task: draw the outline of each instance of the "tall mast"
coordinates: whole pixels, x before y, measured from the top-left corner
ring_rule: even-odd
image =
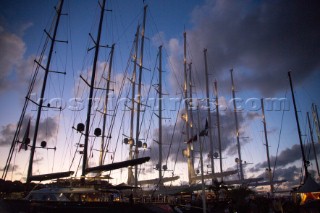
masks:
[[[314,155],[317,169],[318,175],[320,177],[319,165],[318,162],[317,155],[315,147],[315,144],[313,136],[313,132],[311,126],[310,117],[309,119],[309,114],[307,111],[307,116],[309,128],[310,136],[312,144],[313,150]]]
[[[189,69],[189,96],[190,100],[188,101],[189,105],[189,106],[193,107],[193,95],[192,86],[193,88],[192,79],[192,65],[191,61],[188,65]],[[190,145],[192,165],[194,165],[194,156],[193,147],[193,143],[190,144]],[[192,109],[191,112],[187,115],[189,116],[188,118],[189,124],[193,125],[193,116]],[[194,128],[190,128],[190,136],[192,137],[194,136],[193,129]],[[189,129],[189,126],[188,127]]]
[[[263,99],[261,99],[262,114],[264,129],[265,142],[266,142],[265,146],[266,146],[267,159],[268,167],[268,175],[270,183],[270,190],[271,194],[272,194],[274,190],[273,189],[273,184],[271,172],[271,167],[269,155],[269,149],[267,133],[266,122],[265,118],[264,103]]]
[[[132,160],[133,158],[133,144],[134,146],[133,140],[134,116],[135,103],[134,99],[135,95],[136,73],[137,62],[139,37],[140,25],[138,25],[135,37],[135,46],[134,65],[132,77],[131,81],[132,85],[131,107],[131,111],[130,128],[130,138],[131,142],[130,143],[129,160]],[[133,178],[132,166],[129,166],[128,169],[128,180],[127,182],[128,184],[132,184]]]
[[[233,78],[233,69],[230,70],[231,75],[232,87],[232,93],[233,99],[234,113],[235,119],[236,131],[237,145],[239,161],[240,173],[240,181],[242,182],[244,179],[242,163],[241,154],[241,149],[239,135],[240,134],[239,131],[238,123],[237,112],[237,108],[235,98],[235,90]]]
[[[105,131],[106,131],[107,110],[108,99],[109,97],[110,84],[111,78],[112,64],[113,60],[114,46],[116,44],[113,44],[111,48],[110,59],[108,71],[107,83],[106,88],[106,93],[104,106],[103,123],[102,135],[101,142],[100,156],[99,161],[99,165],[103,165],[104,148],[106,139]]]
[[[186,49],[186,32],[184,32],[184,98],[186,114],[187,119],[186,120],[186,128],[187,142],[189,139],[189,118],[188,103],[187,84],[187,68]],[[193,164],[192,157],[191,143],[188,143],[187,146],[187,156],[188,172],[188,176],[189,184],[192,184],[192,177],[195,176],[194,168]]]
[[[138,158],[138,148],[137,144],[139,140],[140,130],[140,117],[141,99],[141,89],[142,79],[143,61],[143,53],[144,47],[145,31],[146,19],[146,15],[147,5],[145,5],[144,8],[143,25],[141,35],[142,33],[141,43],[141,47],[140,51],[141,53],[140,57],[139,70],[139,75],[138,90],[138,94],[137,113],[136,134],[136,140],[135,153],[135,157]],[[139,166],[135,165],[135,187],[137,187],[138,183],[138,167]]]
[[[293,86],[291,78],[291,73],[289,70],[288,74],[292,96],[292,98],[294,106],[295,115],[296,121],[298,132],[300,145],[302,156],[304,166],[305,176],[305,180],[307,179],[309,175],[308,173],[307,164],[308,164],[306,160],[304,149],[302,141],[301,131],[300,127],[299,122],[297,111],[295,99],[293,88]]]
[[[203,146],[202,141],[200,135],[201,130],[200,129],[200,107],[198,103],[197,107],[197,111],[198,117],[197,115],[198,121],[197,139],[199,140],[200,152],[200,161],[201,177],[202,195],[202,201],[203,209],[203,213],[206,213],[206,200],[205,187],[204,174],[203,157]]]
[[[220,173],[224,172],[223,171],[222,162],[222,152],[221,139],[220,124],[220,120],[219,107],[218,92],[217,81],[215,81],[214,84],[216,100],[215,99],[216,109],[216,117],[217,121],[218,135],[218,139],[219,153],[220,169]],[[222,182],[223,181],[223,177],[221,177]]]
[[[210,155],[209,153],[210,158],[212,174],[216,173],[215,172],[214,168],[213,151],[213,140],[212,135],[211,118],[210,110],[209,93],[208,73],[207,60],[207,49],[204,49],[204,53],[205,69],[206,88],[207,109],[208,125],[209,142],[210,146]],[[214,178],[212,178],[212,183],[214,183]]]
[[[87,164],[87,157],[88,147],[89,137],[90,119],[92,106],[92,102],[94,87],[95,77],[99,52],[101,34],[103,21],[105,8],[106,0],[103,0],[102,2],[100,14],[100,18],[99,22],[97,38],[95,42],[95,51],[93,64],[91,80],[88,103],[87,118],[85,128],[84,152],[83,157],[82,168],[81,181],[84,182],[85,178],[85,171]]]
[[[317,105],[316,106],[313,102],[312,106],[312,110],[313,118],[317,134],[318,140],[319,144],[320,142],[320,123],[318,114]]]
[[[159,46],[159,92],[158,90],[159,94],[159,142],[158,140],[159,148],[159,160],[158,164],[159,168],[159,182],[161,185],[162,175],[162,46]]]
[[[44,97],[46,86],[48,75],[50,71],[49,69],[50,67],[52,56],[53,51],[56,40],[56,35],[58,27],[62,13],[61,13],[63,6],[64,0],[61,0],[58,9],[56,10],[57,14],[57,17],[52,37],[51,42],[48,58],[46,66],[44,71],[45,71],[42,87],[39,104],[38,103],[37,116],[35,126],[34,135],[32,144],[31,149],[29,163],[27,177],[26,183],[30,183],[30,178],[32,175],[33,162],[35,149],[36,148],[36,144],[38,132],[40,120],[43,104]]]

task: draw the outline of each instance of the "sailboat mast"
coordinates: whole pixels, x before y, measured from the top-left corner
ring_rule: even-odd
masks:
[[[317,134],[318,140],[319,144],[320,142],[320,123],[318,114],[317,105],[316,106],[313,102],[312,106],[312,110],[313,118]]]
[[[29,163],[27,177],[26,183],[30,183],[30,178],[32,175],[33,162],[35,149],[36,148],[36,144],[38,132],[40,120],[43,104],[44,97],[46,86],[48,75],[50,71],[49,69],[50,67],[52,56],[53,51],[56,39],[56,36],[60,19],[62,13],[61,13],[63,6],[64,0],[61,0],[59,6],[57,10],[57,17],[52,37],[51,42],[47,63],[44,71],[45,71],[40,98],[39,105],[38,103],[37,116],[35,126],[34,135],[32,144],[31,149]]]
[[[159,139],[158,143],[159,147],[159,164],[158,162],[159,168],[159,182],[161,185],[162,175],[162,46],[159,46]]]
[[[241,155],[241,150],[239,134],[238,120],[237,115],[237,109],[235,97],[235,90],[233,76],[233,69],[230,70],[231,75],[232,89],[233,102],[234,110],[235,121],[236,129],[237,146],[238,152],[239,161],[240,173],[240,177],[241,183],[244,180],[243,169]]]
[[[184,32],[184,74],[184,98],[186,114],[186,130],[187,142],[189,139],[189,118],[188,103],[187,84],[187,68],[186,49],[186,32]],[[189,184],[192,184],[192,177],[195,176],[194,168],[193,163],[192,154],[191,143],[188,143],[187,146],[187,156],[188,172],[188,176]]]
[[[88,148],[89,136],[90,120],[92,105],[93,99],[92,101],[93,96],[95,77],[99,52],[101,34],[103,21],[105,9],[106,0],[103,0],[102,2],[100,14],[100,18],[99,22],[97,38],[95,42],[95,51],[93,64],[91,80],[89,95],[88,104],[87,117],[85,129],[84,151],[83,157],[82,168],[81,181],[84,182],[85,178],[85,172],[87,165],[87,158]]]
[[[132,160],[133,158],[133,144],[134,146],[133,138],[134,120],[135,104],[134,97],[135,99],[136,74],[137,62],[139,37],[140,25],[138,25],[135,37],[135,53],[133,62],[134,64],[131,82],[132,84],[131,106],[131,110],[130,127],[130,136],[129,141],[130,139],[129,156],[129,160]],[[129,166],[128,169],[128,184],[132,184],[133,178],[132,166]]]
[[[272,194],[274,190],[273,189],[273,184],[271,172],[271,167],[269,153],[269,149],[267,133],[266,122],[265,118],[264,103],[263,99],[261,99],[262,114],[264,129],[265,142],[266,142],[265,146],[266,146],[267,159],[268,167],[268,175],[270,183],[270,190],[271,194]]]
[[[303,145],[302,140],[301,131],[300,127],[299,122],[297,111],[295,99],[293,88],[293,86],[291,77],[291,73],[289,70],[288,74],[292,96],[292,97],[294,108],[295,115],[298,132],[300,145],[304,167],[305,175],[305,181],[308,178],[309,174],[308,175],[307,163],[306,159]]]
[[[139,67],[139,75],[138,90],[138,94],[137,113],[136,134],[136,140],[135,153],[135,157],[138,158],[138,148],[137,144],[139,140],[140,130],[140,117],[141,99],[141,89],[142,79],[143,61],[143,53],[144,47],[145,31],[146,19],[146,15],[147,5],[145,5],[144,8],[143,25],[141,35],[142,36],[141,41],[141,47],[140,51],[141,51]],[[135,187],[137,187],[138,183],[138,167],[139,166],[135,165]]]
[[[220,123],[219,105],[218,91],[217,82],[218,81],[215,81],[214,84],[216,100],[215,99],[216,109],[216,116],[217,122],[218,134],[218,138],[219,154],[220,170],[221,174],[223,172],[222,161],[222,151],[221,140]],[[223,181],[223,177],[221,177],[221,181]]]
[[[310,117],[309,119],[309,114],[307,111],[307,116],[309,129],[311,141],[312,143],[313,151],[315,159],[317,170],[319,178],[320,176],[319,166],[318,162],[317,155],[315,147],[315,144],[313,136],[313,132],[311,126]]]
[[[206,92],[207,108],[208,126],[209,141],[210,147],[210,152],[209,157],[210,155],[211,169],[213,175],[215,172],[214,168],[213,151],[213,139],[212,135],[211,118],[210,108],[209,95],[209,89],[208,74],[207,57],[207,49],[204,49],[204,54],[205,70],[206,88]],[[214,178],[212,178],[212,183],[214,183]]]
[[[191,61],[188,65],[189,69],[189,99],[190,97],[188,104],[189,102],[189,106],[193,107],[193,93],[192,86],[193,88],[192,77],[192,65]],[[189,124],[193,124],[193,116],[192,109],[191,111],[188,115],[188,118]],[[192,151],[191,153],[192,165],[194,165],[194,152]],[[189,128],[190,132],[189,132],[191,137],[193,137],[194,133],[193,132],[193,128]],[[190,144],[190,149],[193,150],[193,143]]]
[[[200,160],[201,178],[201,183],[202,193],[202,197],[203,213],[206,213],[206,200],[205,187],[204,174],[203,157],[203,146],[200,135],[201,130],[200,129],[200,107],[198,103],[197,108],[198,128],[197,133],[198,131],[197,138],[199,140],[200,152]]]
[[[109,97],[110,84],[111,78],[112,64],[113,60],[114,48],[115,44],[114,43],[111,47],[110,60],[108,69],[108,73],[106,89],[106,93],[104,106],[103,123],[102,133],[101,144],[99,161],[99,165],[103,165],[104,148],[105,147],[106,137],[105,133],[106,131],[107,110],[108,99]]]

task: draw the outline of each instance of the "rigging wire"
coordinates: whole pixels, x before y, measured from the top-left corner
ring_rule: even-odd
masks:
[[[127,35],[127,33],[126,32],[130,29],[128,28],[134,24],[132,23],[136,23],[137,19],[143,14],[143,9],[141,9],[139,13],[134,17],[131,19],[130,20],[130,21],[127,26],[124,26],[124,23],[121,21],[120,22],[120,23],[124,29],[121,33],[117,33],[120,35],[118,39],[114,42],[117,43],[122,39],[122,37]],[[119,4],[117,4],[115,5],[118,7],[118,11],[120,11],[120,10],[119,7],[120,8]],[[122,16],[121,15],[122,13],[119,13],[120,19],[121,20],[122,20]],[[114,1],[116,2],[118,3],[118,1]],[[126,40],[128,40],[127,38]]]
[[[171,138],[170,142],[169,149],[166,159],[166,164],[168,164],[168,161],[170,154],[173,142],[175,134],[175,130],[177,126],[177,121],[178,123],[179,116],[176,116],[176,118],[172,132]],[[178,115],[180,114],[181,100],[179,103],[179,108],[177,113]]]
[[[90,150],[89,155],[90,156],[92,157],[93,155],[94,143],[96,139],[96,137],[95,136],[92,142],[91,140],[91,146]],[[95,124],[95,120],[97,115],[97,111],[99,111],[100,110],[95,110],[94,117],[93,115],[92,121],[90,125],[90,129],[92,129],[93,125]],[[104,74],[107,66],[107,63],[104,63],[104,66],[102,71],[101,76],[103,76],[103,72]],[[103,98],[98,98],[99,102],[98,100],[97,106],[100,106],[102,99]],[[97,87],[100,87],[100,85],[102,81],[103,77],[102,77],[101,77],[99,82],[98,83]],[[98,123],[98,126],[100,126],[102,120],[102,116],[100,116],[100,119]],[[100,92],[97,90],[95,90],[94,97],[97,97],[97,94]],[[110,60],[111,52],[109,55],[109,60],[108,60],[110,64]],[[103,88],[107,87],[104,84]],[[108,92],[107,90],[106,92]],[[106,82],[105,83],[106,85]]]
[[[115,153],[116,153],[119,142],[120,136],[121,136],[120,132],[119,132],[116,142],[116,146],[114,151],[113,154],[114,158],[113,156],[111,164],[112,163],[113,163],[115,159]],[[125,117],[125,113],[124,112],[121,119],[120,128],[121,129],[124,122],[123,122]],[[112,170],[110,170],[109,175],[110,176],[111,176]]]
[[[273,168],[272,180],[274,180],[275,174],[275,172],[277,161],[279,149],[281,138],[282,131],[283,127],[283,123],[285,111],[285,109],[283,109],[281,119],[280,132],[279,130],[278,142],[276,154],[275,160]],[[285,93],[285,99],[287,96],[287,89]]]
[[[155,75],[155,71],[157,68],[157,63],[159,58],[159,54],[157,54],[157,55],[154,68],[153,69],[151,80],[151,84],[152,86],[152,83],[154,79]],[[149,126],[147,132],[147,136],[146,140],[148,139],[151,127],[151,122],[153,122],[153,117],[154,113],[152,113],[151,116]],[[142,117],[139,129],[140,129],[139,136],[141,132],[142,123],[143,125],[146,113],[144,112],[142,116]],[[151,86],[150,86],[149,87],[149,91],[148,89],[146,100],[149,100],[149,98],[151,90]],[[139,166],[139,170],[138,175],[140,175],[141,170],[141,166]],[[156,104],[156,102],[154,102],[154,105],[153,110]],[[144,156],[145,151],[144,149],[143,154]]]
[[[78,148],[79,148],[82,137],[82,135],[81,133],[79,140],[78,144],[77,142],[76,151],[75,150],[74,154],[69,167],[69,171],[70,171],[76,156],[77,152],[78,152]]]
[[[62,150],[64,150],[62,155],[63,157],[63,161],[61,162],[66,162],[66,157],[72,155],[72,150],[68,148],[73,145],[72,144],[72,143],[74,136],[72,129],[70,128],[67,129],[67,126],[72,126],[71,123],[75,121],[74,119],[70,119],[68,124],[67,125],[66,119],[63,119],[64,126],[63,124],[64,129],[65,141],[70,141],[67,143],[68,142],[63,143],[64,145]],[[73,85],[75,85],[75,72],[73,56],[73,51],[74,53],[73,46],[73,40],[71,30],[71,16],[70,1],[67,1],[68,14],[67,19],[67,30],[68,46],[70,46],[70,50],[71,58],[70,56],[71,64],[71,74],[73,82]],[[66,80],[65,76],[63,83],[63,88],[61,93],[64,94]],[[63,109],[61,112],[63,118],[66,118],[64,111]],[[62,168],[64,164],[65,163],[61,163],[59,168]],[[65,66],[65,73],[67,69],[67,63]],[[66,56],[67,58],[69,54],[67,52]],[[69,155],[67,155],[68,149],[69,151]],[[71,134],[70,136],[70,132],[71,130]],[[66,147],[67,144],[67,149]]]
[[[168,161],[171,151],[175,133],[179,116],[177,116],[180,112],[181,102],[179,102],[178,113],[177,111],[176,119],[172,133],[168,151],[166,159],[166,164],[168,164]],[[150,8],[150,14],[151,20],[154,24],[155,30],[159,38],[161,44],[164,44],[163,38],[162,38],[159,30],[152,13]],[[169,56],[166,47],[166,45],[163,45],[163,48],[167,58],[169,59],[169,64],[172,70],[176,70],[175,69]],[[184,94],[183,93],[183,83],[179,84],[180,81],[179,81],[175,71],[173,71],[173,73],[179,88],[181,89],[181,94]],[[179,155],[176,155],[176,160],[174,164],[174,168],[177,162],[177,156]],[[178,153],[180,148],[181,143],[180,144],[179,142]],[[182,137],[181,135],[179,141],[181,142]],[[164,174],[166,171],[163,172],[163,173]],[[184,95],[180,95],[182,96]],[[174,170],[175,172],[175,169]]]
[[[39,68],[40,70],[40,65],[38,65],[37,64],[33,75],[30,79],[29,87],[28,90],[24,104],[17,126],[13,139],[11,146],[3,172],[2,177],[2,179],[5,179],[8,171],[9,171],[12,158],[14,152],[16,152],[15,149],[16,145],[19,140],[18,138],[19,136],[21,127],[25,116],[26,110],[27,109],[30,97],[37,79]],[[41,52],[41,53],[39,57],[38,63],[41,64],[42,61],[45,53],[46,48],[50,40],[48,36],[47,35]],[[54,27],[54,21],[51,21],[51,26],[48,33],[52,33],[52,31]],[[43,39],[45,33],[43,33],[41,39]],[[34,69],[35,64],[34,62],[33,67]],[[15,159],[16,157],[17,152],[16,154],[15,155]],[[39,45],[38,52],[40,47]]]
[[[75,108],[78,107],[82,107],[78,103],[84,103],[80,101],[82,101],[85,94],[85,92],[83,92],[89,88],[81,86],[83,85],[82,79],[75,75],[73,59],[72,62],[72,73],[73,83],[74,93],[74,97],[73,101],[77,104],[73,110],[73,119],[69,120],[74,124],[72,125],[67,125],[70,126],[74,126],[77,119],[81,119],[80,120],[81,123],[82,119],[80,115],[81,108]],[[88,79],[89,72],[88,68],[84,69],[86,68],[84,67],[89,67],[88,64],[92,65],[92,61],[93,61],[92,57],[88,57],[89,50],[90,46],[93,42],[92,41],[88,35],[83,58],[82,63],[82,65],[80,71],[82,74],[86,70],[88,70],[88,72],[86,72]],[[90,32],[92,32],[97,20],[98,14],[97,12],[94,13],[95,17],[95,18],[92,19],[91,25]],[[68,132],[69,137],[66,137],[66,141],[73,141],[68,139],[69,138],[74,138],[74,131],[66,131],[67,134]],[[100,9],[98,3],[96,6],[95,12],[99,9]],[[74,154],[74,157],[75,157],[76,154],[78,149],[79,143]],[[73,52],[73,47],[71,44],[71,55]],[[80,163],[81,161],[82,155],[81,155],[78,167],[79,168]],[[74,158],[72,159],[72,163],[70,166],[70,170],[73,163],[74,159]],[[75,177],[77,174],[78,169],[76,170]],[[72,40],[71,36],[71,32],[70,35],[70,40]],[[70,24],[70,18],[69,20],[69,26]],[[68,143],[68,146],[70,146],[70,143]],[[91,60],[90,62],[89,64],[89,59]],[[81,138],[82,134],[81,136],[80,134],[80,140]],[[76,82],[76,78],[78,79]],[[71,151],[70,149],[70,153],[71,155]]]
[[[111,123],[109,127],[108,134],[107,134],[108,136],[111,135],[111,133],[113,129],[116,118],[116,115],[118,111],[119,105],[120,107],[120,102],[119,100],[121,99],[123,91],[125,87],[125,84],[128,73],[128,71],[130,64],[130,58],[131,60],[130,56],[127,62],[127,65],[124,74],[119,91],[118,97],[116,101],[116,105],[114,111],[114,112],[111,119]],[[108,150],[111,140],[111,139],[112,138],[108,137],[108,141],[105,144],[104,150]],[[134,43],[133,43],[131,48],[130,55],[132,54],[134,47]],[[105,162],[106,154],[105,152],[103,159]],[[129,91],[128,92],[129,94]],[[120,132],[119,133],[120,135]]]
[[[180,149],[182,141],[183,134],[180,134],[180,136],[178,148],[177,153],[178,153],[180,152]],[[177,165],[178,156],[179,155],[177,154],[175,160],[174,164],[173,171],[175,171],[176,163]],[[183,130],[185,127],[186,123],[183,123],[182,128]]]
[[[167,45],[163,45],[164,53],[166,54],[166,58],[168,58],[170,68],[172,69],[170,70],[173,70],[174,77],[177,83],[178,87],[181,90],[180,93],[183,94],[183,83],[180,84],[179,82],[180,82],[178,77],[176,73],[177,73],[175,69],[172,61],[168,54],[168,52],[166,46]],[[151,10],[149,10],[150,15],[151,19],[153,22],[154,23],[157,34],[158,35],[161,35],[156,24],[155,19],[152,14]],[[161,44],[165,44],[165,43],[162,38],[163,37],[159,36],[159,38],[161,42]]]
[[[80,167],[80,163],[81,165],[83,155],[81,155],[79,161],[76,171],[74,177],[76,177]]]

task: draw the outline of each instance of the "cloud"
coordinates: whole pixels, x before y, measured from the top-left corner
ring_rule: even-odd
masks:
[[[165,45],[165,43],[166,37],[164,32],[161,32],[157,33],[154,35],[153,36],[151,39],[153,46],[157,48],[161,45]],[[165,47],[166,49],[166,46]]]
[[[163,140],[165,144],[169,144],[172,142],[171,148],[169,154],[169,146],[167,145],[163,146],[163,160],[165,161],[168,155],[169,162],[176,162],[176,158],[178,162],[186,162],[186,158],[182,157],[182,150],[187,148],[187,144],[183,142],[187,141],[185,133],[185,122],[181,119],[181,115],[185,112],[182,110],[178,116],[178,119],[175,128],[172,126],[162,125],[163,136]],[[235,122],[227,122],[234,120],[234,116],[233,111],[229,110],[225,110],[223,114],[220,115],[221,136],[221,140],[223,155],[232,156],[237,155],[237,151],[235,133]],[[214,152],[218,152],[217,127],[215,115],[215,112],[212,112],[212,127],[214,147]],[[209,137],[202,137],[204,161],[207,161],[210,148],[209,141]],[[238,113],[238,118],[240,129],[240,134],[245,134],[245,120],[246,114],[242,113]],[[151,161],[157,164],[158,158],[158,146],[155,142],[151,146],[152,156]],[[200,110],[200,130],[204,129],[207,112],[206,110]],[[198,129],[197,124],[197,112],[193,110],[193,117],[194,121],[193,123],[194,129],[193,134],[195,135]],[[196,150],[196,155],[198,155],[199,145],[197,141],[193,143],[194,150]],[[153,137],[156,141],[158,137],[158,128],[153,133]],[[250,141],[242,139],[240,144],[244,145]],[[154,154],[152,150],[156,150]]]
[[[287,181],[280,184],[276,184],[275,190],[292,190],[292,188],[297,186],[301,183],[302,179],[301,168],[299,168],[294,165],[291,166],[278,168],[277,168],[274,174],[273,180],[275,181],[279,180],[283,180]],[[268,175],[266,172],[262,172],[261,174],[256,177],[259,178],[264,178],[265,181],[268,181]],[[313,177],[315,173],[312,169],[311,173]]]
[[[43,157],[39,157],[33,160],[33,164],[36,164],[41,162],[45,159]]]
[[[128,76],[122,73],[117,73],[114,78],[114,82],[118,82],[114,84],[111,84],[111,87],[114,91],[113,92],[117,98],[120,94],[121,89],[125,91],[127,90],[125,89],[123,89],[121,83],[122,85],[123,80]],[[132,85],[128,84],[125,84],[124,87],[129,87]]]
[[[247,118],[250,120],[260,119],[261,120],[262,119],[262,115],[260,113],[254,112],[251,112],[247,113]]]
[[[26,49],[25,44],[22,40],[21,38],[14,34],[6,31],[1,25],[0,28],[0,44],[1,48],[0,57],[0,83],[1,87],[0,88],[0,92],[2,92],[10,87],[10,86],[12,82],[8,81],[10,78],[14,68],[23,60],[23,54],[25,53]]]
[[[291,167],[283,168],[279,168],[277,169],[275,174],[274,175],[274,180],[285,180],[288,182],[281,183],[278,187],[284,190],[290,190],[295,186],[299,185],[301,181],[301,170],[295,166],[289,166]],[[263,177],[267,179],[266,177],[266,173],[264,173],[259,176],[259,177]]]
[[[273,166],[276,160],[276,172],[278,172],[278,168],[284,167],[289,165],[299,160],[302,161],[301,150],[299,143],[292,146],[292,147],[284,149],[285,150],[281,151],[277,158],[277,162],[275,156],[271,156],[270,159],[271,166],[273,167]],[[251,168],[250,171],[253,172],[261,171],[263,169],[267,168],[267,161],[264,161],[264,162],[256,164],[255,167]],[[315,159],[312,151],[310,155],[306,155],[308,161],[309,160],[313,160]],[[319,155],[320,154],[319,149],[320,149],[320,145],[315,143],[315,147],[317,151],[317,155]],[[305,149],[305,153],[307,153],[308,147],[307,149],[305,145],[304,151]]]
[[[187,30],[188,50],[192,55],[192,62],[197,64],[198,68],[200,81],[204,82],[203,65],[203,49],[208,48],[208,63],[209,71],[221,82],[220,85],[224,85],[225,75],[226,71],[233,67],[237,70],[241,70],[241,75],[237,76],[238,80],[242,82],[243,88],[252,90],[256,89],[265,95],[271,95],[288,85],[287,73],[291,68],[294,72],[295,82],[300,83],[309,76],[320,68],[320,61],[317,59],[320,54],[320,48],[318,39],[320,36],[320,9],[318,1],[314,0],[308,2],[307,4],[298,0],[293,1],[289,0],[273,2],[267,1],[253,1],[255,0],[243,1],[208,0],[202,5],[193,10],[191,21],[193,25],[192,29]],[[176,58],[178,63],[182,64],[183,62],[180,58]],[[183,72],[180,68],[178,72]]]
[[[94,103],[93,108],[103,112],[106,94],[107,80],[109,66],[109,62],[104,62],[98,61],[96,70],[95,79],[95,88],[103,88],[101,89],[95,89],[93,95],[94,99]],[[131,87],[131,83],[125,83],[128,82],[127,77],[130,78],[127,73],[117,72],[116,70],[112,69],[110,82],[108,94],[108,110],[113,111],[116,104],[116,101],[119,97],[121,92],[126,92],[127,88]],[[74,84],[72,91],[74,97],[82,99],[86,102],[89,95],[89,87],[86,83],[90,84],[91,82],[92,68],[92,64],[85,69],[79,72],[86,82],[79,78]],[[124,86],[122,85],[124,82]]]
[[[295,166],[289,166],[291,167],[283,168],[278,168],[274,174],[274,180],[279,180],[283,179],[287,180],[287,181],[292,183],[297,181],[301,175],[301,170]],[[259,176],[260,177],[266,177],[266,173],[264,173]]]
[[[184,76],[183,73],[184,73],[183,62],[183,51],[182,53],[183,47],[182,45],[177,38],[173,38],[168,41],[167,47],[168,46],[167,50],[168,52],[168,65],[167,69],[171,71],[169,75],[169,81],[171,86],[175,89],[179,89],[179,92],[183,92],[182,88]]]
[[[10,163],[8,171],[16,171],[20,168],[19,167],[18,165],[11,165]],[[0,171],[4,171],[4,168],[0,168]]]
[[[37,141],[39,142],[44,140],[48,142],[49,142],[49,140],[54,138],[56,135],[58,127],[58,118],[56,117],[49,117],[40,121],[38,134]],[[11,144],[16,130],[16,124],[8,124],[4,126],[3,125],[1,130],[0,131],[1,138],[0,139],[0,146],[7,146]],[[25,119],[25,120],[20,131],[20,135],[19,140],[21,141],[25,133],[27,127],[28,119]],[[34,132],[34,122],[32,119],[31,122],[29,137],[32,140]]]
[[[2,146],[6,145],[10,145],[12,141],[14,134],[14,133],[16,129],[16,125],[14,124],[8,124],[4,126],[2,126],[1,133],[0,131],[1,135],[0,144]]]
[[[35,55],[31,55],[27,58],[25,58],[18,63],[15,67],[15,79],[12,81],[17,82],[18,82],[18,86],[15,88],[25,90],[28,86],[30,78],[31,78],[29,74],[29,73],[33,72],[35,63],[34,61],[36,57]],[[40,85],[43,85],[39,82],[35,82],[34,88],[40,88]],[[38,74],[40,76],[44,75],[41,73],[40,75]],[[46,57],[43,58],[46,59]]]
[[[22,24],[18,30],[18,33],[17,34],[21,37],[23,36],[28,29],[34,25],[32,22],[29,22]]]
[[[4,27],[0,26],[0,44],[1,48],[0,57],[0,93],[10,90],[18,90],[22,88],[26,88],[26,83],[29,81],[30,75],[27,73],[33,71],[34,57],[32,55],[27,58],[23,57],[26,51],[26,45],[21,37],[25,31],[33,24],[31,23],[27,23],[20,28],[18,34],[10,33],[12,32],[7,31]]]

